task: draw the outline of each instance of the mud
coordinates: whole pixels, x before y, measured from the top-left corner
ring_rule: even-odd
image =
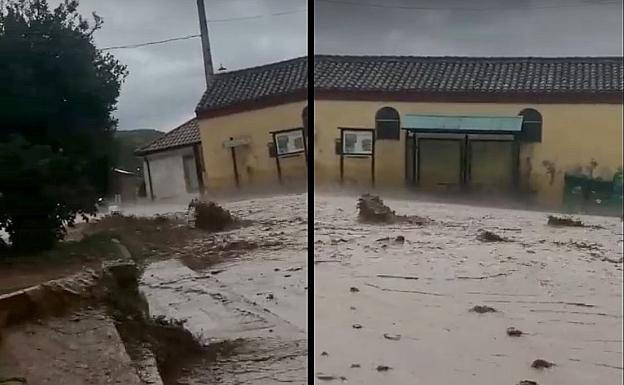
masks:
[[[167,318],[161,315],[154,317],[150,314],[148,301],[139,289],[139,280],[141,271],[131,264],[110,267],[104,283],[107,290],[106,303],[109,315],[114,319],[116,327],[129,355],[133,361],[138,373],[148,373],[153,371],[153,361],[155,361],[156,367],[163,385],[177,385],[184,374],[198,362],[202,362],[207,365],[216,361],[217,357],[223,355],[227,356],[234,342],[226,341],[208,346],[202,345],[201,336],[195,335],[185,327],[185,320]]]
[[[498,311],[492,307],[484,305],[477,305],[470,309],[471,312],[480,313],[478,314],[490,313],[494,313]]]
[[[481,230],[477,236],[477,239],[482,242],[511,242],[512,240],[501,236],[491,231],[487,231]]]
[[[523,335],[523,332],[520,330],[513,327],[509,327],[506,331],[507,335],[511,337],[518,337]]]
[[[130,215],[107,217],[87,227],[86,232],[108,232],[119,236],[122,243],[129,240],[131,253],[124,254],[128,263],[103,265],[86,289],[61,286],[68,305],[54,305],[55,309],[66,309],[61,316],[47,315],[36,335],[43,336],[48,327],[64,343],[49,347],[51,354],[61,356],[60,351],[67,352],[58,363],[52,359],[49,365],[19,369],[32,384],[46,384],[56,378],[63,383],[105,384],[111,375],[113,383],[134,384],[251,384],[262,385],[286,382],[297,384],[306,384],[307,345],[306,328],[307,289],[306,278],[306,196],[289,196],[230,203],[228,209],[233,216],[249,218],[250,226],[236,226],[217,233],[190,229],[183,212],[150,212],[151,218]],[[11,361],[18,360],[32,365],[33,359],[43,357],[39,351],[33,351],[30,345],[43,347],[50,338],[29,337],[28,331],[10,329],[10,350],[17,351]],[[73,335],[76,324],[90,325],[87,331],[97,329],[101,332],[64,339],[60,337]],[[101,349],[116,350],[121,355],[105,358],[93,353]],[[82,337],[89,348],[71,342]],[[87,375],[87,369],[97,370],[98,375]],[[93,309],[94,315],[87,314],[86,308]],[[42,342],[37,346],[24,341]],[[25,310],[33,303],[26,301]],[[91,287],[98,288],[94,296]],[[130,256],[139,264],[131,263]],[[65,343],[73,344],[70,350]],[[5,375],[0,366],[0,376]]]
[[[248,226],[238,226],[219,233],[211,233],[193,240],[178,250],[172,250],[168,257],[147,264],[140,280],[140,289],[144,294],[152,316],[167,319],[184,320],[183,327],[203,346],[209,349],[223,347],[218,353],[185,360],[188,364],[178,371],[177,382],[187,384],[254,384],[261,385],[285,382],[299,384],[306,384],[307,342],[307,308],[306,257],[307,242],[306,195],[294,195],[230,202],[223,206],[234,216],[248,222]]]
[[[579,216],[585,227],[557,227],[547,225],[548,213],[390,199],[384,199],[386,205],[405,215],[415,214],[433,219],[426,227],[406,223],[374,224],[360,222],[354,203],[358,196],[330,196],[317,193],[315,197],[315,350],[329,354],[316,360],[314,371],[339,378],[344,375],[350,382],[364,385],[389,384],[464,384],[468,385],[525,383],[582,385],[620,383],[622,378],[622,262],[622,223],[619,218],[588,216]],[[481,242],[475,238],[480,230],[490,231],[515,242]],[[536,357],[555,362],[556,366],[541,371],[530,367]],[[467,311],[477,305],[492,307],[498,312],[480,314]],[[596,250],[573,246],[569,241],[600,245]],[[524,331],[522,336],[512,338],[505,333],[509,327]],[[388,372],[376,372],[378,364],[393,367]],[[386,339],[385,334],[402,336],[398,341]],[[392,241],[400,234],[406,239],[403,243]],[[415,277],[419,279],[387,278],[390,276]],[[363,329],[352,329],[354,323],[362,324]],[[390,241],[377,242],[384,237]],[[319,384],[328,382],[314,379]]]
[[[61,316],[76,309],[92,304],[102,296],[102,289],[98,286],[102,272],[94,269],[87,269],[68,277],[50,281],[22,290],[0,296],[0,314],[4,314],[4,325],[9,326],[50,316]]]
[[[116,331],[113,322],[106,314],[104,309],[95,307],[69,313],[59,317],[50,317],[16,325],[6,330],[0,349],[0,377],[23,377],[28,385],[69,384],[102,385],[110,384],[143,385],[133,367],[132,362],[126,353],[125,348]]]
[[[358,199],[357,206],[359,220],[364,223],[380,224],[385,223],[385,224],[400,223],[400,222],[420,225],[424,225],[430,221],[426,218],[423,218],[416,215],[407,216],[405,215],[398,215],[389,207],[385,205],[379,196],[364,194]]]
[[[572,227],[585,227],[585,225],[582,221],[574,219],[570,217],[561,217],[552,215],[548,215],[548,225],[553,226],[561,226],[561,227],[565,226]]]
[[[212,201],[204,202],[197,200],[193,200],[189,205],[189,211],[191,211],[193,216],[194,226],[199,229],[216,232],[225,230],[234,226],[237,220],[230,212]]]
[[[532,368],[539,369],[551,368],[551,367],[555,366],[555,364],[551,362],[547,361],[543,359],[535,359],[531,365]]]

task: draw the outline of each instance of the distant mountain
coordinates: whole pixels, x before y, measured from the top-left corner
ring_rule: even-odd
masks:
[[[127,171],[138,172],[142,175],[142,159],[135,156],[134,151],[139,147],[149,143],[154,140],[164,135],[164,133],[160,131],[149,129],[139,129],[137,130],[129,130],[117,131],[115,134],[115,139],[118,145],[118,153],[116,167]]]

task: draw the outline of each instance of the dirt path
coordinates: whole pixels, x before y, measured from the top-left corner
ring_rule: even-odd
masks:
[[[388,205],[401,214],[430,217],[434,222],[425,226],[401,225],[363,225],[356,221],[355,199],[317,195],[315,206],[315,353],[316,384],[345,380],[360,384],[516,384],[523,380],[533,380],[540,384],[619,384],[622,379],[622,264],[603,261],[622,258],[622,224],[618,218],[583,217],[586,223],[604,228],[558,228],[547,226],[545,213],[387,200]],[[508,238],[510,242],[482,242],[476,239],[481,230],[488,230]],[[541,370],[530,368],[536,358],[554,362],[556,366]],[[497,312],[480,314],[469,310],[476,305],[488,305]],[[506,331],[511,326],[526,333],[518,337],[509,337]]]
[[[58,318],[52,318],[19,326],[5,331],[0,349],[0,377],[24,377],[29,385],[84,384],[96,385],[113,384],[142,385],[112,321],[103,310],[93,309]]]

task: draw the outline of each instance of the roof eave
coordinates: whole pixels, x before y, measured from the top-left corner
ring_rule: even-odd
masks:
[[[135,156],[142,157],[149,155],[152,155],[156,153],[171,151],[176,150],[187,147],[191,147],[201,143],[201,141],[200,140],[192,142],[163,148],[156,149],[136,150],[134,153]]]
[[[473,91],[467,92],[411,91],[381,90],[348,90],[315,88],[315,98],[331,100],[392,101],[423,102],[438,102],[489,103],[520,103],[553,104],[622,104],[624,100],[624,93],[612,91],[606,92],[543,92],[539,93],[533,92],[506,92],[502,91],[492,92],[477,92]]]
[[[272,107],[278,105],[303,101],[307,101],[308,97],[308,89],[301,89],[299,90],[284,94],[268,96],[252,100],[245,101],[233,104],[211,108],[200,108],[196,109],[197,118],[202,119],[212,118],[220,116],[224,116],[248,111]]]

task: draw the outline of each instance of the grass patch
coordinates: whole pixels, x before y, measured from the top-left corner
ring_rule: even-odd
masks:
[[[66,263],[87,262],[116,257],[119,253],[118,247],[113,241],[114,238],[118,238],[118,234],[110,232],[103,232],[90,234],[78,241],[66,241],[58,243],[55,247],[49,250],[31,254],[16,254],[10,249],[4,249],[0,255],[0,266],[39,264],[48,264],[57,265],[60,263]]]
[[[86,230],[86,234],[111,234],[128,248],[136,262],[142,261],[148,258],[163,256],[169,257],[193,239],[201,235],[201,232],[191,228],[181,221],[162,216],[150,217],[142,217],[115,215],[105,217],[98,221],[91,224]]]

